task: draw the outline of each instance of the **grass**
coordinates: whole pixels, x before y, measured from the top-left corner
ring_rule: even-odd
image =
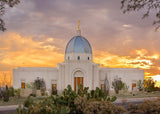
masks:
[[[14,97],[10,97],[8,102],[4,102],[1,98],[0,101],[0,106],[4,106],[13,105],[19,105],[24,103],[24,101],[28,98],[26,97],[19,97],[21,98]],[[34,102],[35,101],[39,101],[45,98],[46,97],[41,96],[43,97],[33,97]]]

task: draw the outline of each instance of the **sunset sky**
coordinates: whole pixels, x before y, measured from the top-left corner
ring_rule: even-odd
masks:
[[[136,68],[145,69],[145,76],[153,76],[155,80],[160,81],[160,30],[155,32],[155,26],[151,26],[154,19],[152,16],[141,21],[143,11],[137,12],[133,12],[126,14],[122,13],[120,0],[44,0],[21,0],[20,4],[13,8],[8,8],[4,18],[7,27],[7,31],[3,32],[0,31],[0,71],[12,71],[13,68],[17,68],[18,66],[31,67],[56,67],[58,62],[59,63],[63,62],[64,58],[65,47],[67,43],[72,37],[76,35],[77,22],[81,19],[81,24],[80,28],[83,36],[88,39],[92,47],[93,53],[93,58],[95,63],[100,63],[102,67],[127,68]]]

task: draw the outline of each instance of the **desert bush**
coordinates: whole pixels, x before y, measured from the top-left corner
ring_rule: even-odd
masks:
[[[80,96],[76,97],[75,101],[74,99],[74,102],[76,106],[76,114],[85,114],[89,113],[90,114],[98,114],[96,113],[104,114],[102,113],[106,114],[115,113],[119,111],[120,112],[125,112],[126,110],[122,107],[117,107],[110,101],[98,101],[95,99],[96,100],[90,99],[88,100],[86,95],[83,97]]]
[[[160,91],[160,87],[155,87],[154,90],[156,91]]]
[[[90,106],[89,108],[90,105],[94,106],[96,105],[92,105],[92,103],[95,104],[93,103],[98,101],[98,103],[106,101],[109,102],[113,102],[118,98],[116,97],[108,97],[106,93],[97,87],[96,90],[91,90],[90,94],[88,91],[89,88],[87,87],[88,88],[84,88],[84,92],[83,90],[81,94],[77,94],[79,95],[75,98],[74,103],[76,106],[76,113],[78,114],[82,114],[84,113],[85,114],[89,112],[86,111],[90,110]],[[99,110],[99,106],[98,109],[94,109],[97,111]],[[78,89],[81,90],[81,87]],[[93,113],[92,110],[90,113]]]
[[[36,90],[40,90],[41,91],[41,95],[44,96],[45,95],[46,87],[45,80],[44,82],[43,78],[39,78],[39,77],[34,81],[33,85],[32,90],[33,88],[32,93],[35,94],[36,94]]]
[[[145,114],[159,114],[160,112],[160,101],[159,100],[153,101],[148,100],[144,101],[145,102],[138,104],[140,105],[130,104],[129,103],[128,109],[127,109],[129,113]]]
[[[137,86],[139,91],[143,91],[144,89],[144,81],[140,80],[137,82]]]
[[[6,88],[3,94],[3,100],[4,102],[8,102],[9,100],[9,90],[7,85],[6,84]]]
[[[4,90],[0,90],[0,99],[2,99],[4,94]]]
[[[153,79],[152,78],[148,78],[144,80],[144,85],[145,91],[150,92],[154,91],[155,85],[155,83]]]
[[[121,106],[116,106],[116,114],[129,114],[127,109],[120,105]]]
[[[103,91],[97,87],[96,86],[96,90],[92,90],[91,93],[91,98],[93,98],[99,101],[103,100],[104,102],[106,100],[107,96],[104,91]]]
[[[75,98],[74,103],[76,106],[76,110],[77,114],[82,114],[85,107],[86,107],[87,103],[88,100],[86,95],[82,96],[84,97],[79,96]]]
[[[119,90],[122,90],[124,88],[125,84],[125,83],[122,82],[120,78],[116,78],[118,79],[114,79],[113,83],[112,81],[112,86],[114,89],[116,94],[119,94]]]
[[[25,101],[23,105],[26,107],[28,107],[33,104],[34,104],[33,101],[33,100],[30,96],[26,98],[28,99],[26,100]]]
[[[51,96],[46,98],[40,102],[34,102],[32,98],[30,97],[25,101],[24,106],[22,109],[24,109],[26,106],[28,109],[28,113],[31,114],[29,113],[34,114],[53,114],[51,113],[56,114],[65,114],[70,112],[70,109],[68,105],[67,107],[67,102],[64,98],[63,96],[59,96],[55,97],[56,96]]]
[[[138,111],[146,114],[159,114],[160,112],[160,101],[152,101],[146,100],[148,101],[145,101],[138,106]]]
[[[125,112],[127,111],[123,108],[118,106],[118,107],[113,104],[112,102],[106,101],[89,101],[83,111],[84,114],[121,114]]]
[[[36,97],[36,94],[32,93],[28,96]]]
[[[6,91],[5,91],[3,96],[3,100],[4,102],[8,102],[9,100],[9,93]]]
[[[90,94],[92,93],[88,92],[89,87],[85,87],[83,91],[81,88],[83,86],[79,86],[78,88],[78,92],[77,93],[73,90],[72,89],[70,85],[68,85],[66,89],[64,89],[63,93],[62,91],[62,95],[51,96],[46,98],[43,100],[39,102],[34,102],[31,97],[27,97],[29,98],[24,102],[24,107],[21,107],[22,111],[26,108],[28,108],[28,113],[35,114],[40,114],[53,113],[60,114],[58,113],[64,114],[68,113],[73,114],[81,114],[85,113],[89,108],[90,111],[90,107],[86,108],[88,106],[86,105],[92,106],[92,103],[94,107],[95,106],[92,102],[97,102],[101,104],[99,105],[104,105],[99,102],[101,101],[104,102],[105,100],[112,101],[116,100],[116,97],[107,97],[104,93],[103,91],[98,88],[96,88],[95,92],[94,90],[92,95]],[[16,109],[20,112],[21,112],[20,109]],[[105,108],[104,106],[103,108]]]
[[[53,89],[52,91],[52,95],[57,95],[57,90]]]
[[[41,88],[41,95],[44,96],[46,91],[46,89],[45,88]]]
[[[19,98],[20,97],[21,89],[20,88],[18,89],[14,89],[15,96]]]
[[[9,95],[10,97],[14,97],[15,96],[14,89],[15,88],[11,87],[9,89]]]
[[[24,107],[20,105],[19,106],[16,110],[16,114],[27,114],[28,113],[25,107]]]
[[[122,82],[123,84],[122,88],[123,92],[126,92],[127,94],[129,87],[126,83]]]
[[[138,113],[138,105],[132,104],[133,103],[129,104],[128,109],[127,109],[129,113]]]
[[[46,86],[44,81],[43,78],[38,78],[34,81],[34,85],[36,89],[40,90],[41,88],[45,88]]]
[[[58,113],[65,114],[71,112],[73,112],[75,107],[74,108],[75,104],[74,106],[74,100],[76,96],[77,95],[75,91],[72,90],[71,86],[68,86],[63,92],[63,94],[58,96],[59,95],[55,96],[51,96],[46,98],[40,102],[34,102],[31,97],[27,97],[29,98],[24,102],[24,107],[20,108],[23,109],[21,110],[25,109],[25,107],[28,108],[28,113],[35,114],[40,114],[53,113],[60,114]]]

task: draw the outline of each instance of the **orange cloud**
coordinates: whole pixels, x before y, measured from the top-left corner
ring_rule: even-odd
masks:
[[[101,51],[96,51],[94,58],[94,60],[96,63],[100,63],[103,66],[120,68],[118,67],[133,68],[149,69],[152,65],[153,64],[151,60],[147,59],[140,58],[142,57],[140,56],[145,55],[139,52],[141,51],[137,52],[139,51],[137,49],[136,52],[140,53],[140,54],[141,55],[137,55],[135,58],[133,58],[130,56],[121,56],[112,54],[107,52]],[[155,56],[148,56],[145,58],[150,58],[154,57],[155,59]]]
[[[44,38],[41,40],[33,40],[33,36],[23,36],[17,33],[8,33],[1,36],[0,37],[0,70],[8,70],[12,71],[12,69],[18,67],[16,66],[29,67],[56,67],[57,63],[61,63],[64,59],[64,53],[63,53],[61,48],[58,47],[58,45],[62,45],[64,44],[62,40],[54,38],[48,37],[50,38]],[[138,50],[134,49],[136,50],[132,50],[131,55],[127,56],[122,56],[103,51],[94,50],[93,53],[94,51],[93,59],[94,57],[94,62],[101,64],[102,67],[123,68],[137,68],[144,69],[145,71],[145,75],[147,76],[156,75],[160,74],[160,68],[157,64],[160,55],[157,53],[155,53],[151,55],[149,55],[147,50],[146,49],[142,49]],[[160,78],[157,78],[157,83],[160,79]]]
[[[159,58],[159,54],[156,53],[152,55],[146,55],[148,54],[147,50],[143,49],[139,50],[135,50],[134,53],[134,57],[130,56],[121,56],[117,55],[102,51],[93,51],[95,52],[94,56],[94,60],[96,63],[100,63],[102,67],[106,67],[119,68],[137,68],[144,69],[145,71],[145,76],[152,76],[153,74],[156,75],[154,74],[159,74],[160,69],[158,65],[157,67],[154,62],[158,60]],[[157,79],[157,81],[156,86],[160,86],[160,75],[158,75],[156,79]],[[154,75],[153,78],[155,79]],[[132,53],[133,55],[133,52]]]
[[[56,39],[54,38],[46,38],[46,40],[40,41],[34,41],[31,36],[22,36],[16,33],[10,33],[0,37],[1,43],[4,45],[0,45],[0,47],[2,51],[3,56],[1,58],[0,64],[7,64],[13,67],[21,66],[36,67],[54,67],[56,66],[58,62],[62,62],[64,56],[63,53],[61,53],[60,49],[54,45],[49,44],[55,42]]]

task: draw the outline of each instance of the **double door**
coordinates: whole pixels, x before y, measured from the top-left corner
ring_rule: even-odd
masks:
[[[78,91],[78,85],[82,85],[82,88],[81,88],[83,91],[83,77],[74,77],[74,90],[77,91]]]

